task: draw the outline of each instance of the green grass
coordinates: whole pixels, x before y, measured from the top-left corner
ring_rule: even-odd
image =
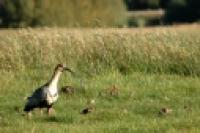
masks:
[[[58,101],[55,105],[56,114],[49,118],[45,113],[42,117],[37,109],[34,111],[32,119],[27,119],[14,109],[17,106],[22,110],[25,103],[25,97],[32,93],[33,89],[48,79],[49,74],[45,74],[45,72],[37,72],[40,70],[35,70],[33,71],[26,71],[29,73],[17,73],[13,75],[9,73],[3,73],[4,77],[1,76],[0,85],[1,83],[0,109],[1,108],[0,114],[1,118],[0,125],[0,132],[30,132],[28,131],[37,132],[100,132],[98,133],[105,132],[198,132],[200,129],[200,124],[199,111],[200,107],[199,103],[200,83],[200,79],[196,77],[185,77],[174,75],[147,74],[141,73],[133,73],[129,75],[123,75],[116,71],[102,74],[91,78],[75,77],[71,76],[66,73],[62,75],[62,79],[59,86],[70,85],[77,87],[77,90],[75,94],[71,96],[65,94],[61,94]],[[88,99],[96,99],[96,110],[90,114],[86,115],[81,115],[80,112],[85,106]],[[119,96],[100,95],[106,91],[105,89],[115,84],[119,89]],[[164,107],[167,107],[173,110],[171,114],[164,116],[159,115],[159,110]],[[191,110],[184,109],[184,106],[188,106]]]
[[[177,28],[174,27],[170,28],[131,29],[98,29],[94,30],[90,29],[75,29],[71,30],[59,29],[35,29],[5,30],[0,32],[0,69],[0,132],[14,132],[18,133],[25,132],[59,132],[86,133],[135,132],[173,132],[193,132],[195,133],[200,131],[200,119],[199,115],[200,105],[200,80],[199,61],[200,57],[199,52],[199,26],[185,26]],[[77,74],[73,75],[64,72],[58,86],[71,85],[77,89],[74,95],[67,95],[61,93],[59,99],[55,105],[56,115],[49,117],[45,114],[41,116],[39,110],[34,110],[32,119],[28,119],[21,115],[22,110],[26,101],[25,98],[31,94],[36,88],[46,82],[50,77],[55,65],[61,62],[67,63]],[[87,115],[81,115],[80,112],[86,105],[87,99],[96,99],[96,107],[95,111]],[[119,88],[119,96],[110,96],[105,93],[105,89],[115,85]],[[159,111],[165,107],[172,109],[171,114],[165,115],[160,115]],[[16,111],[18,107],[20,112]]]

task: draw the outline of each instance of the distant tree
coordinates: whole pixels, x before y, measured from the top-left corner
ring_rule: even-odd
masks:
[[[160,0],[160,7],[165,9],[166,8],[167,8],[169,3],[171,0]]]
[[[126,3],[128,10],[134,10],[149,9],[154,9],[159,8],[160,0],[124,0],[125,4]]]
[[[121,26],[126,24],[126,19],[125,14],[126,10],[124,4],[122,0],[0,0],[0,12],[1,26],[8,27],[15,27],[38,26],[57,26],[72,27],[77,26],[83,27],[106,26]]]
[[[200,0],[187,0],[187,5],[186,10],[188,11],[188,15],[189,21],[195,21],[200,20]]]
[[[0,10],[1,14],[2,25],[9,26],[7,25],[12,25],[10,26],[15,27],[19,25],[21,26],[23,25],[27,25],[31,24],[31,23],[33,16],[34,9],[34,5],[33,1],[19,0],[5,0],[3,1],[2,1]]]
[[[171,0],[171,2],[169,3],[165,17],[165,21],[169,23],[178,22],[192,22],[196,21],[200,19],[200,1],[198,0]]]
[[[148,7],[152,9],[156,9],[161,7],[160,6],[159,3],[160,5],[160,0],[148,0]]]

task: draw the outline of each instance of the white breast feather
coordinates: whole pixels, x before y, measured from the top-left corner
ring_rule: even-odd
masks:
[[[55,102],[56,100],[57,102],[58,96],[58,91],[57,86],[49,86],[47,96],[47,100],[48,104],[51,104]]]

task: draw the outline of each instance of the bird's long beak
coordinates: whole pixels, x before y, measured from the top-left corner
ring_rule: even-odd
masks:
[[[70,69],[66,67],[64,67],[64,70],[67,71],[71,72],[73,74],[75,73]]]

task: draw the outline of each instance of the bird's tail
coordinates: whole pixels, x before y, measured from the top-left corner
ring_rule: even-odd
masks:
[[[28,104],[26,104],[23,110],[25,112],[29,112],[34,109],[33,108],[33,107]]]

